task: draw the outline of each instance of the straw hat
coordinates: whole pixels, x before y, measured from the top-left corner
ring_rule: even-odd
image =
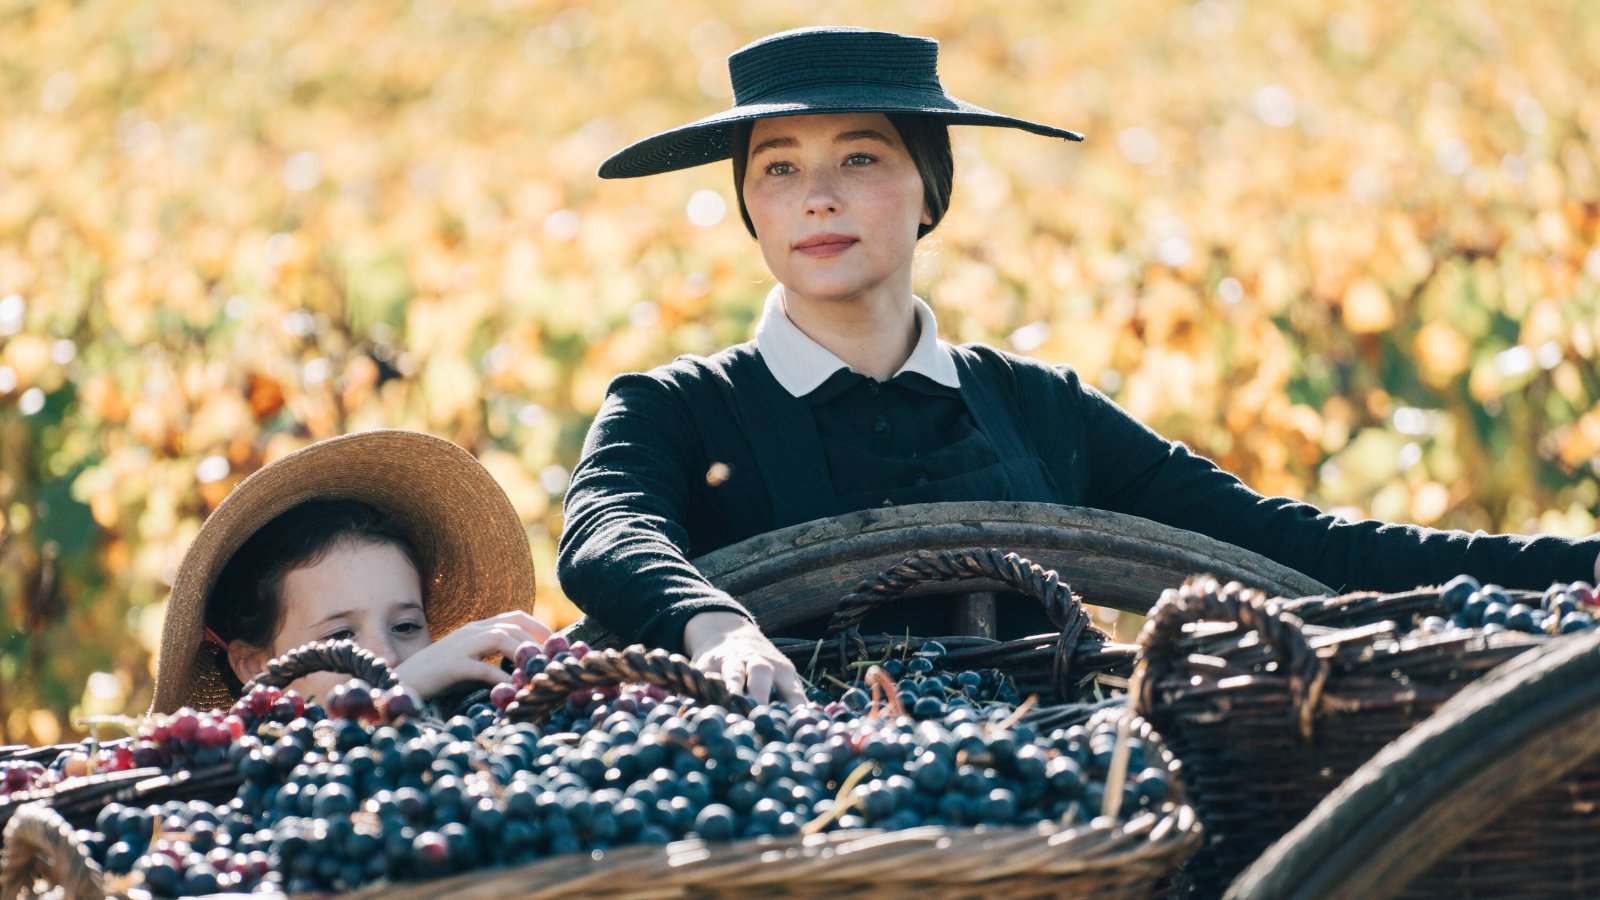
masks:
[[[316,499],[352,499],[366,503],[400,522],[421,558],[426,613],[431,633],[436,638],[464,624],[510,610],[532,610],[535,594],[535,575],[526,531],[503,489],[472,455],[450,441],[413,431],[375,430],[322,440],[282,457],[246,478],[212,511],[182,560],[168,604],[157,670],[153,712],[169,712],[185,705],[200,709],[229,706],[233,701],[219,672],[217,646],[203,639],[206,600],[225,564],[249,537],[280,514],[305,501]]]
[[[637,142],[612,156],[597,170],[601,178],[641,177],[730,158],[733,123],[791,115],[873,112],[936,115],[951,124],[1001,126],[1074,141],[1084,140],[1080,133],[1003,115],[950,96],[942,87],[937,72],[938,42],[929,38],[843,27],[803,28],[773,35],[743,47],[728,58],[734,97],[733,108]]]

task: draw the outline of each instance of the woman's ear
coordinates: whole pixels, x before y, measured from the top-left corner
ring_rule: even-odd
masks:
[[[233,640],[228,643],[226,650],[229,665],[241,683],[247,683],[263,671],[270,660],[270,653],[266,650],[242,640]]]

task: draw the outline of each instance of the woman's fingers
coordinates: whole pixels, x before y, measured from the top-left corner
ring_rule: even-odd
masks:
[[[791,664],[780,669],[777,673],[775,685],[779,700],[793,707],[800,706],[807,701],[798,674]]]
[[[744,660],[737,654],[731,654],[721,660],[721,674],[725,684],[730,691],[742,695],[746,689],[746,677]]]
[[[745,694],[753,701],[757,703],[766,703],[771,698],[774,681],[774,666],[764,658],[757,657],[748,663],[745,670],[747,681]]]
[[[779,700],[792,705],[804,703],[804,693],[793,663],[753,624],[733,614],[719,613],[702,613],[685,628],[685,645],[700,651],[693,655],[693,665],[702,671],[720,676],[729,690],[746,696],[759,704]]]

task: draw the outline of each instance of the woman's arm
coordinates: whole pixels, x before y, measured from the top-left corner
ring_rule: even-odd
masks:
[[[1368,520],[1347,521],[1290,498],[1262,496],[1210,461],[1156,434],[1098,391],[1079,382],[1071,370],[1058,370],[1065,386],[1079,394],[1077,403],[1090,466],[1089,505],[1136,515],[1209,536],[1259,553],[1341,590],[1401,590],[1446,580],[1462,572],[1509,587],[1540,589],[1553,582],[1581,580],[1600,569],[1600,538],[1575,539],[1440,530]]]
[[[722,676],[730,686],[760,702],[773,695],[792,704],[804,700],[794,667],[759,630],[749,612],[725,592],[714,587],[689,563],[692,478],[705,477],[709,464],[700,451],[693,421],[676,392],[646,375],[624,375],[615,380],[587,438],[584,454],[573,474],[565,500],[566,520],[558,553],[558,576],[569,598],[621,638],[690,655],[698,668]]]
[[[684,652],[683,629],[690,617],[701,612],[731,612],[750,620],[750,614],[728,594],[713,587],[688,561],[691,472],[705,472],[709,464],[701,458],[692,420],[676,392],[648,375],[630,374],[615,378],[587,436],[582,457],[573,472],[564,502],[565,522],[558,549],[558,576],[565,593],[583,610],[624,640]]]

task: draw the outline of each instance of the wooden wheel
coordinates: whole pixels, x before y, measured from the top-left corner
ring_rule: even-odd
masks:
[[[1332,594],[1327,586],[1255,553],[1201,535],[1125,514],[1052,504],[982,501],[909,505],[868,510],[804,523],[754,537],[695,559],[692,563],[714,584],[745,603],[765,629],[781,629],[830,615],[837,600],[863,579],[890,568],[915,551],[992,547],[1017,553],[1054,571],[1090,604],[1144,614],[1167,588],[1177,587],[1190,575],[1207,571],[1224,581],[1236,580],[1274,596],[1295,597]],[[905,596],[992,591],[1003,584],[979,579],[915,587]],[[587,618],[573,626],[572,636],[594,643],[610,642],[610,635]]]
[[[1497,818],[1582,766],[1591,765],[1600,751],[1600,631],[1564,639],[1515,659],[1462,691],[1431,717],[1382,750],[1319,804],[1307,818],[1265,852],[1228,890],[1230,900],[1337,897],[1390,898],[1402,893],[1419,877],[1479,833],[1494,826]],[[1535,887],[1532,872],[1548,875],[1551,886],[1562,878],[1549,870],[1585,857],[1535,833],[1524,836],[1521,855],[1486,861],[1527,875],[1516,892],[1537,896],[1580,895],[1570,887]],[[1573,820],[1578,814],[1570,800],[1559,805],[1563,821],[1545,820],[1541,825],[1553,833],[1594,831],[1594,824]],[[1502,891],[1482,885],[1459,896],[1501,896]]]

